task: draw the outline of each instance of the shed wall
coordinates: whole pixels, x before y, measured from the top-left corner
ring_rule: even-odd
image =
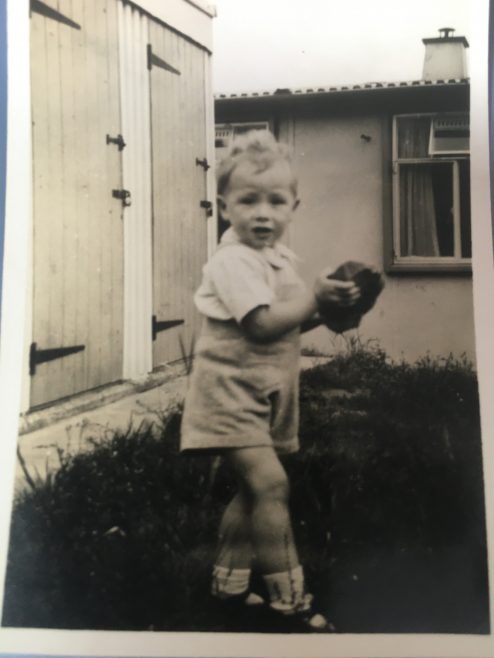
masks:
[[[212,26],[211,17],[215,15],[214,8],[201,1],[177,0],[137,0],[136,4],[150,14],[174,29],[205,47],[210,51],[212,50]]]
[[[149,40],[149,18],[131,6],[119,2],[119,45],[122,130],[126,145],[122,153],[123,177],[123,188],[130,192],[130,205],[123,207],[124,227],[124,342],[123,377],[131,379],[152,370],[152,354],[150,326],[152,311],[152,269],[151,224],[151,145],[149,76],[146,53]]]

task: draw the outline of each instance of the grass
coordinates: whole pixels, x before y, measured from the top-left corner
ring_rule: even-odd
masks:
[[[301,385],[301,452],[285,461],[292,485],[292,509],[294,528],[310,586],[321,606],[342,632],[428,632],[489,633],[483,486],[477,384],[472,366],[466,360],[425,358],[412,365],[391,362],[378,347],[363,349],[355,342],[330,362],[303,373]],[[61,467],[44,482],[35,482],[16,497],[12,521],[3,626],[146,630],[231,630],[224,618],[214,613],[208,600],[209,577],[219,516],[234,490],[228,474],[210,457],[185,458],[178,454],[180,408],[168,412],[159,436],[146,427],[95,444],[92,452],[61,458]]]

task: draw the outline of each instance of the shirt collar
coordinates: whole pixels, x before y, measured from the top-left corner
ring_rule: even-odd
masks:
[[[300,258],[284,244],[278,242],[272,247],[265,247],[259,251],[268,262],[269,264],[278,269],[283,268],[286,260],[292,263],[300,262]],[[233,227],[229,227],[222,236],[220,242],[220,246],[231,244],[241,244],[241,242]]]

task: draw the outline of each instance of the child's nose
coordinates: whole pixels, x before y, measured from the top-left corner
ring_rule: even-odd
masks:
[[[255,216],[257,221],[263,221],[261,222],[269,221],[270,215],[269,208],[267,204],[259,204],[256,208]]]

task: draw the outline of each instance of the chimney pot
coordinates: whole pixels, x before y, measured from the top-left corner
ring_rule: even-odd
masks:
[[[445,27],[439,29],[440,36],[443,38],[448,38],[450,34],[455,32],[455,28]]]

